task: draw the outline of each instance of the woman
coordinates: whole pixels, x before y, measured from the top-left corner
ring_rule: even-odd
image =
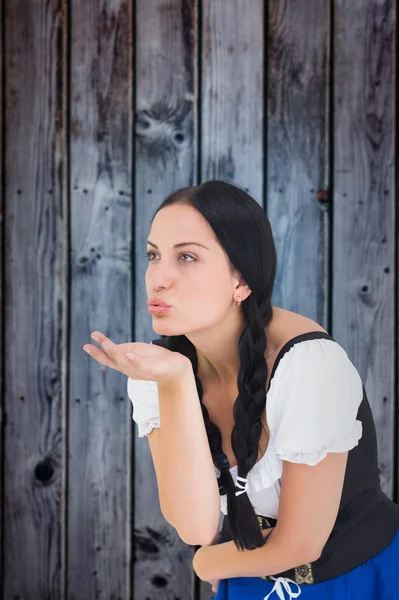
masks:
[[[159,206],[152,220],[148,243],[148,267],[145,280],[154,332],[165,337],[147,343],[114,344],[97,331],[92,337],[103,347],[87,346],[92,356],[102,364],[120,370],[128,376],[128,390],[140,438],[147,435],[156,473],[162,513],[186,543],[203,546],[194,555],[193,568],[201,579],[212,583],[217,600],[292,598],[342,600],[393,600],[399,597],[399,584],[394,581],[399,560],[399,508],[380,489],[375,426],[360,375],[342,347],[317,323],[301,315],[270,305],[276,272],[276,252],[269,220],[257,202],[239,187],[222,181],[210,181],[174,192]],[[225,516],[222,529],[219,525],[220,509]]]

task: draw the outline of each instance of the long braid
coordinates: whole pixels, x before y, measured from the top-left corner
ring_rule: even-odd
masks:
[[[233,406],[234,424],[231,439],[232,448],[237,461],[238,477],[246,478],[248,473],[257,461],[259,441],[262,429],[261,417],[266,401],[266,391],[265,386],[268,370],[264,354],[266,347],[265,325],[262,321],[256,301],[251,294],[242,304],[248,321],[239,339],[240,368],[237,380],[239,393]],[[207,409],[202,401],[203,393],[202,385],[197,373],[198,363],[195,348],[185,335],[179,336],[167,336],[165,344],[167,349],[180,352],[188,357],[192,363],[198,395],[200,401],[205,427],[212,456],[220,468],[219,491],[221,495],[227,494],[227,517],[230,533],[238,549],[253,549],[264,545],[265,541],[252,505],[246,493],[236,495],[236,488],[227,463],[223,464],[222,440],[220,430],[211,420]],[[271,320],[272,310],[271,305],[266,324]]]
[[[222,440],[220,431],[216,424],[211,421],[208,410],[202,401],[203,395],[203,389],[201,381],[198,375],[198,362],[195,348],[185,335],[179,336],[167,336],[165,343],[165,347],[172,351],[177,351],[183,354],[189,358],[192,364],[197,390],[211,453],[214,460],[219,466],[221,473],[219,480],[219,489],[220,495],[224,495],[229,489],[233,494],[235,491],[235,486],[229,470],[229,463],[223,462],[224,453],[222,447]],[[161,340],[153,340],[153,343],[160,344]]]
[[[264,356],[267,342],[264,330],[265,323],[262,321],[256,300],[251,293],[243,304],[243,308],[247,318],[247,324],[242,332],[239,341],[240,368],[237,380],[239,393],[233,407],[234,425],[231,438],[232,449],[237,460],[237,472],[238,476],[246,479],[249,472],[257,461],[258,456],[259,442],[262,430],[261,416],[266,404],[266,381],[268,373],[268,367]],[[263,546],[265,541],[252,505],[246,493],[238,495],[228,493],[227,498],[228,521],[231,534],[238,547],[250,549]],[[272,313],[271,304],[267,317],[267,323],[271,321]]]

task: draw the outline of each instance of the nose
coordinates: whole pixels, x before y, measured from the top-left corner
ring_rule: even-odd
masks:
[[[158,293],[162,290],[170,287],[171,280],[171,276],[166,273],[167,272],[161,273],[158,269],[156,274],[152,274],[150,275],[146,274],[146,285],[149,295]]]

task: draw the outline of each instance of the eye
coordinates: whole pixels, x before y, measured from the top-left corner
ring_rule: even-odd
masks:
[[[188,257],[192,259],[192,261],[188,261],[186,260],[184,261],[185,263],[190,262],[195,262],[196,260],[195,258],[190,255],[185,253],[181,253],[180,257],[181,256],[185,256]]]
[[[190,255],[186,253],[182,253],[178,256],[180,257],[184,256],[193,259],[190,261],[185,260],[183,261],[184,263],[191,262],[196,262],[196,259]],[[147,258],[149,262],[152,262],[153,260],[151,257],[156,255],[156,253],[152,251],[148,251],[147,254]]]

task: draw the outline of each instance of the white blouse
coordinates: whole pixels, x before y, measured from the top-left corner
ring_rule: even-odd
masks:
[[[326,457],[328,452],[346,452],[357,446],[362,435],[362,422],[356,419],[359,407],[363,398],[363,385],[360,375],[343,348],[334,340],[318,338],[298,341],[282,356],[275,370],[266,399],[266,419],[271,434],[266,452],[247,474],[247,494],[257,514],[277,519],[283,461],[315,465]],[[160,427],[160,421],[157,382],[128,379],[128,395],[133,405],[133,418],[137,425],[139,437],[144,437],[155,427]],[[220,496],[222,513],[227,514],[227,496]],[[237,476],[237,466],[229,469],[235,483]],[[215,467],[216,476],[220,477],[220,471]]]

